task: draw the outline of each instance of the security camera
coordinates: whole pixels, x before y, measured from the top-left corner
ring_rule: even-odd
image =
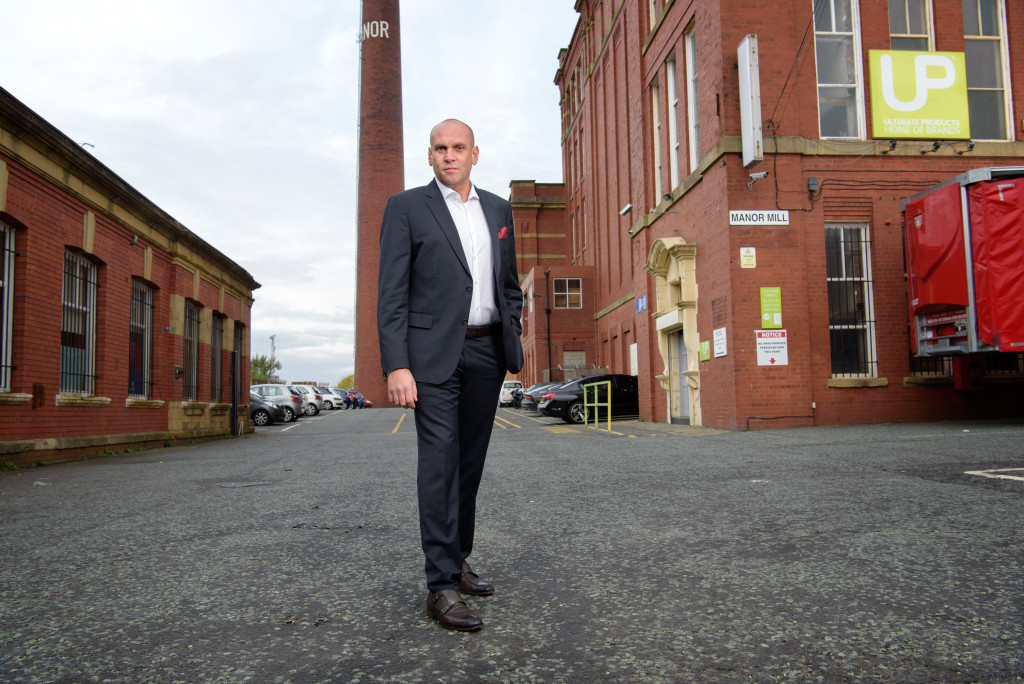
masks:
[[[624,216],[632,210],[632,205],[631,203],[627,203],[619,212],[619,216]]]
[[[751,180],[758,180],[762,179],[767,178],[769,174],[766,170],[762,172],[750,173],[749,176]]]

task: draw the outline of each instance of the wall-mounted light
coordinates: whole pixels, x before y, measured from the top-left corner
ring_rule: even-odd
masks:
[[[968,140],[966,144],[966,150],[957,150],[957,154],[961,155],[967,152],[972,152],[975,146],[975,142],[972,140]]]
[[[663,195],[662,199],[665,201],[669,201],[673,199],[673,195],[671,193],[667,193]]]
[[[897,145],[897,140],[888,140],[888,148],[882,150],[882,154],[887,154],[895,149]]]
[[[943,143],[939,141],[934,141],[931,149],[925,149],[920,151],[922,155],[926,154],[930,152],[935,152],[939,150]]]
[[[624,216],[629,213],[632,209],[632,205],[631,203],[627,203],[619,212],[619,216]]]
[[[183,368],[180,365],[176,364],[174,366],[174,381],[178,381],[182,379],[184,374]]]

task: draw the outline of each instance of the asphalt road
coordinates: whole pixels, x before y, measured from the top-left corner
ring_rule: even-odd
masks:
[[[481,492],[474,568],[497,588],[496,596],[469,599],[487,624],[478,634],[445,631],[426,615],[415,500],[414,433],[411,411],[337,411],[241,438],[0,473],[0,682],[776,682],[1024,682],[1024,481],[965,473],[1009,469],[992,475],[1024,477],[1024,422],[908,424],[731,433],[630,422],[612,424],[610,432],[572,426],[501,408]]]

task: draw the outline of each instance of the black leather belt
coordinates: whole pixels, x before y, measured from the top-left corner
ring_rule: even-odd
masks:
[[[474,326],[471,325],[466,327],[466,338],[473,338],[495,334],[501,331],[501,323],[491,323],[493,324]]]

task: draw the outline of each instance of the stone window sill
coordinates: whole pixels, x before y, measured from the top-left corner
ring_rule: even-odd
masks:
[[[111,399],[106,397],[75,395],[77,394],[62,394],[57,394],[56,401],[56,405],[64,407],[105,407],[110,404]]]
[[[889,384],[887,378],[834,378],[827,380],[827,387],[832,388],[844,389],[849,388],[862,388],[885,387]]]

